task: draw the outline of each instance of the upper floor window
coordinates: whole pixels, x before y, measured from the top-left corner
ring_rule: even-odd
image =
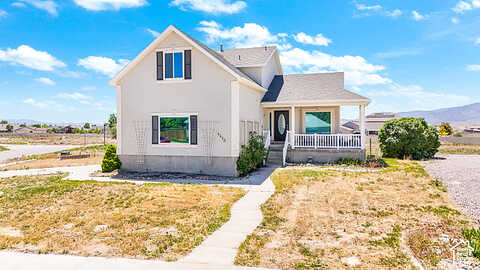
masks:
[[[170,50],[168,51],[157,51],[157,80],[176,80],[183,79],[187,80],[192,78],[191,73],[191,50],[178,51],[176,50]]]

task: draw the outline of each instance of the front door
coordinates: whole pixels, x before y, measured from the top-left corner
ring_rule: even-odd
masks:
[[[289,129],[289,111],[275,111],[274,114],[274,120],[275,118],[274,125],[274,140],[277,141],[285,141],[286,136],[287,132]]]

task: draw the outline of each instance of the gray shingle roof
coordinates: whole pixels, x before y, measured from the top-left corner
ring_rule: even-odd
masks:
[[[324,101],[328,100],[343,101],[361,100],[368,101],[370,99],[344,89],[344,72],[337,72],[335,73],[299,74],[291,75],[279,75],[275,76],[261,102],[284,102],[307,101]]]
[[[224,64],[234,72],[238,75],[256,84],[259,84],[253,80],[246,74],[238,68],[236,67],[225,58],[219,53],[214,50],[211,49],[202,43],[192,37],[184,32],[177,28],[176,29],[185,35],[189,38],[195,43],[201,47],[214,57]]]
[[[216,51],[231,63],[236,66],[261,66],[265,64],[276,48],[275,46],[263,46],[265,47],[244,48],[234,49],[230,49],[222,51]]]

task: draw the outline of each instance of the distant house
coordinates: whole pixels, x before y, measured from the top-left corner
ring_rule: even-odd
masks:
[[[365,126],[367,135],[378,135],[379,131],[386,121],[396,118],[400,118],[399,116],[391,112],[381,112],[379,113],[374,113],[366,116],[365,122]],[[355,134],[359,133],[359,120],[353,120],[347,122],[342,125],[342,128],[345,128],[347,130],[353,130]]]
[[[480,125],[475,125],[473,126],[469,126],[465,127],[464,132],[469,133],[480,133]]]

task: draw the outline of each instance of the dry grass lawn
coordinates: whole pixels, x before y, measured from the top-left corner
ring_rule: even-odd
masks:
[[[90,157],[86,158],[76,159],[65,159],[61,160],[59,157],[60,153],[59,152],[40,155],[29,156],[16,160],[10,160],[3,163],[13,164],[12,165],[4,166],[0,167],[0,170],[13,170],[36,169],[44,168],[76,166],[97,165],[101,164],[105,151],[106,147],[102,145],[97,146],[81,147],[80,148],[69,150],[72,155],[85,154],[90,154]]]
[[[262,207],[264,218],[263,222],[241,246],[236,258],[236,263],[242,265],[287,269],[348,269],[345,259],[355,257],[359,260],[358,269],[415,269],[406,253],[406,244],[427,268],[433,268],[442,259],[452,256],[448,249],[451,245],[438,239],[443,232],[451,237],[461,237],[461,229],[472,225],[471,221],[459,212],[446,193],[440,182],[433,180],[417,162],[388,160],[390,167],[374,172],[362,172],[324,171],[312,169],[280,169],[273,174],[272,179],[276,187],[276,192]]]
[[[146,184],[142,185],[113,183],[69,181],[62,180],[62,175],[25,177],[0,179],[0,240],[0,249],[42,253],[71,254],[85,256],[129,257],[150,259],[175,260],[187,254],[204,239],[227,221],[230,217],[230,206],[244,194],[244,190],[238,188],[197,185],[163,184]]]
[[[480,154],[480,145],[474,145],[454,144],[442,144],[439,149],[439,153],[444,154]]]
[[[73,145],[96,144],[104,144],[104,139],[103,135],[91,134],[87,134],[86,139],[84,135],[76,134],[75,135],[69,134],[35,135],[25,135],[0,136],[0,144],[37,144],[60,145]],[[111,138],[107,136],[106,141],[107,144],[116,144],[116,140]]]

